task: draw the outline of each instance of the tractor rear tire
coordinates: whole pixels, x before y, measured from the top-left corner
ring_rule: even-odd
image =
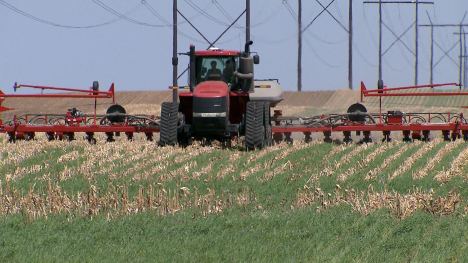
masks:
[[[264,115],[265,133],[265,147],[270,147],[273,145],[273,141],[271,127],[271,119],[270,106],[270,102],[265,102],[264,105]]]
[[[272,126],[270,125],[269,125],[265,127],[265,147],[269,147],[273,146]]]
[[[158,143],[159,146],[165,146],[170,145],[174,146],[178,142],[177,137],[178,120],[178,116],[179,102],[163,102],[161,108],[160,134],[160,139]]]
[[[245,141],[247,150],[262,149],[265,145],[265,136],[264,113],[264,103],[259,103],[251,101],[247,103],[246,114]]]

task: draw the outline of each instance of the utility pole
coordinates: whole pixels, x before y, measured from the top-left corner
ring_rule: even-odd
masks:
[[[250,35],[250,0],[246,0],[246,43],[250,41],[251,40]]]
[[[430,83],[432,86],[433,82],[433,76],[434,54],[434,27],[431,19],[430,18],[429,14],[426,10],[426,13],[430,22],[431,26],[431,35],[430,33],[431,39],[431,44],[430,61]]]
[[[348,87],[351,91],[353,88],[353,65],[352,61],[353,57],[352,49],[353,41],[353,15],[352,0],[349,0],[349,12],[348,33],[349,38],[348,43]]]
[[[464,32],[464,31],[462,27],[463,32],[454,33],[455,35],[459,35],[460,37],[460,45],[459,66],[459,80],[463,87],[463,89],[466,89],[467,81],[467,71],[468,67],[467,60],[468,56],[467,54],[466,35],[468,35],[468,33]],[[464,80],[463,81],[463,82],[460,81]]]
[[[418,19],[419,1],[417,0],[415,0],[415,70],[415,84],[413,85],[417,86],[418,84],[418,65],[419,61],[418,42],[418,30],[419,26]]]
[[[462,25],[464,19],[466,15],[466,12],[464,17],[461,23],[460,22],[459,31],[460,38],[459,39],[460,47],[460,51],[459,72],[459,83],[461,86],[462,82],[462,74],[463,66],[462,68],[463,60],[463,46],[462,48],[463,42],[463,33],[464,33]],[[464,85],[463,88],[465,88]]]
[[[379,80],[383,79],[382,78],[382,58],[385,54],[396,42],[400,41],[408,50],[410,52],[415,56],[415,66],[414,73],[415,71],[414,84],[418,86],[418,64],[419,60],[418,43],[418,26],[419,20],[418,22],[419,4],[434,4],[434,2],[428,2],[416,0],[412,1],[384,1],[380,0],[378,1],[364,1],[363,4],[379,4]],[[415,4],[415,22],[402,34],[398,37],[382,20],[382,4]],[[382,24],[397,38],[390,46],[386,51],[382,53]],[[402,42],[401,37],[415,24],[415,47],[414,52],[410,49]]]
[[[464,58],[464,63],[465,67],[464,74],[464,85],[463,87],[465,88],[467,84],[468,80],[468,69],[467,62],[468,64],[468,59],[467,50],[465,45],[465,55],[463,56]]]
[[[463,85],[462,83],[463,89],[466,89],[466,87],[468,84],[468,67],[467,65],[468,61],[467,48],[465,43],[464,50],[464,54],[466,55],[461,56],[463,60],[463,79]]]
[[[379,0],[379,76],[379,80],[382,80],[382,4],[381,0]]]
[[[173,72],[173,84],[172,82],[173,87],[177,87],[178,85],[178,66],[177,47],[177,40],[178,42],[177,35],[177,13],[178,9],[177,4],[177,0],[173,0],[173,54],[172,58]],[[178,89],[173,89],[173,102],[177,102],[178,96]]]
[[[465,63],[464,79],[464,89],[468,83],[467,84],[468,80],[468,65],[467,67],[468,59],[468,55],[464,55]],[[467,54],[467,50],[465,46],[465,54]]]
[[[298,77],[297,84],[297,88],[300,93],[302,90],[302,0],[298,0],[298,49],[297,70],[297,79]]]

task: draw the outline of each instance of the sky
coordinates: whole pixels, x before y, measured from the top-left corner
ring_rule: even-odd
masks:
[[[83,89],[88,89],[95,80],[99,81],[102,90],[107,90],[113,82],[117,91],[166,90],[172,85],[172,0],[48,0],[38,1],[16,0],[0,0],[0,51],[1,55],[0,72],[0,88],[5,94],[13,93],[13,83]],[[348,35],[338,21],[347,29],[349,0],[319,0],[333,14],[337,21],[325,12],[318,16],[323,9],[316,0],[302,0],[303,29],[316,17],[315,21],[303,32],[302,91],[348,89]],[[260,57],[260,64],[255,67],[255,78],[260,79],[278,79],[285,91],[297,91],[297,72],[298,0],[251,0],[251,38],[254,43],[250,50],[257,52]],[[384,23],[398,36],[409,29],[398,42],[391,46],[397,38],[384,27],[382,33],[383,52],[390,46],[389,50],[383,57],[383,81],[389,87],[414,85],[414,56],[405,46],[414,52],[415,27],[411,27],[415,19],[415,4],[384,4],[382,14]],[[378,5],[353,0],[353,89],[359,89],[362,80],[368,88],[375,88],[378,78]],[[179,11],[208,39],[213,42],[245,9],[245,0],[178,0]],[[434,63],[441,60],[434,68],[434,83],[458,82],[459,36],[454,34],[459,27],[434,29]],[[468,0],[433,0],[434,5],[419,4],[419,24],[429,24],[429,17],[434,24],[459,24],[468,10]],[[419,65],[418,84],[429,84],[429,77],[431,41],[429,27],[419,27]],[[194,44],[197,50],[204,50],[209,46],[198,33],[179,15],[178,53],[187,53],[190,44]],[[245,15],[214,45],[225,50],[242,50],[245,43]],[[188,65],[188,56],[179,56],[179,75]],[[179,85],[187,85],[187,74],[179,78]],[[35,90],[20,90],[19,93],[35,93]],[[442,57],[450,49],[449,56]],[[468,17],[463,21],[468,25]]]

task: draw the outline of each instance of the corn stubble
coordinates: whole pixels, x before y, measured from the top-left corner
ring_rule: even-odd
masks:
[[[451,152],[462,143],[462,140],[456,140],[456,141],[448,143],[437,152],[433,157],[429,159],[424,167],[415,173],[413,175],[413,179],[421,179],[428,175],[434,168],[443,158],[443,157]]]
[[[379,174],[380,174],[387,168],[404,153],[419,144],[417,143],[413,143],[409,144],[405,144],[401,147],[399,148],[397,152],[390,156],[384,159],[384,161],[377,167],[367,173],[364,178],[365,181],[375,180]]]
[[[446,170],[444,169],[436,174],[434,178],[436,180],[440,182],[442,183],[440,184],[445,184],[453,178],[457,176],[461,176],[463,175],[463,171],[465,167],[468,163],[468,147],[465,147],[460,153],[451,163],[449,169]],[[465,178],[466,180],[466,175]]]
[[[374,151],[367,155],[359,161],[358,161],[356,165],[351,167],[346,171],[338,176],[337,180],[340,182],[346,181],[349,177],[360,172],[365,169],[369,167],[370,163],[371,165],[375,159],[376,158],[384,153],[389,149],[395,146],[396,144],[392,142],[393,143],[383,143],[378,146]]]
[[[192,211],[195,218],[224,212],[229,209],[240,208],[243,212],[261,210],[266,214],[271,207],[259,201],[266,197],[260,197],[247,182],[263,185],[280,175],[285,177],[286,184],[312,174],[309,180],[304,180],[305,186],[297,189],[293,200],[282,199],[279,203],[285,211],[287,206],[291,211],[305,207],[314,207],[318,213],[331,207],[343,204],[349,205],[353,211],[367,215],[379,209],[386,208],[399,219],[404,219],[419,209],[435,215],[448,215],[454,212],[463,199],[454,189],[445,196],[436,196],[432,189],[425,191],[416,188],[404,194],[385,189],[377,193],[370,184],[366,192],[347,187],[343,190],[337,183],[333,192],[327,193],[318,186],[319,177],[336,175],[336,182],[340,183],[365,170],[370,169],[362,178],[367,181],[373,180],[380,174],[388,172],[388,167],[410,149],[421,144],[405,144],[398,142],[360,145],[330,165],[323,166],[315,170],[308,166],[298,173],[296,167],[302,163],[308,161],[309,156],[292,157],[293,153],[322,144],[319,140],[308,143],[278,144],[261,151],[247,152],[225,150],[219,145],[206,146],[197,142],[185,148],[177,147],[157,148],[152,142],[123,140],[115,143],[101,143],[91,145],[84,141],[66,142],[62,141],[44,142],[45,138],[32,141],[12,144],[2,141],[0,165],[15,165],[13,172],[5,174],[0,181],[0,217],[20,213],[26,222],[55,214],[65,214],[70,221],[77,217],[93,218],[104,214],[110,221],[122,216],[154,210],[160,216],[171,215],[188,210]],[[434,179],[444,183],[456,176],[463,176],[463,170],[468,162],[468,148],[464,148],[452,162],[449,169],[440,171]],[[389,173],[389,179],[393,179],[410,170],[414,164],[442,141],[437,139],[421,146],[415,154],[405,159],[402,166]],[[445,144],[435,156],[428,159],[427,164],[413,175],[413,179],[423,178],[449,153],[463,142],[458,141]],[[201,191],[189,183],[203,180],[205,184],[213,180],[229,180],[241,188],[232,191],[208,187]],[[88,183],[88,188],[67,192],[60,184],[81,174]],[[14,187],[12,182],[30,174],[37,174],[35,180],[45,182],[41,188],[32,183],[27,190]],[[25,160],[40,155],[46,155],[51,158],[38,164],[20,165]],[[393,147],[398,147],[397,151],[372,169],[376,159]],[[333,148],[323,159],[330,158],[354,145],[340,145]],[[229,151],[228,154],[213,155],[208,162],[201,162],[196,158],[216,151]],[[108,187],[104,190],[93,184],[98,176],[108,178]],[[361,154],[361,159],[342,172],[344,165],[348,165]],[[129,183],[138,189],[135,195],[129,195]],[[143,180],[151,180],[147,186],[137,184]],[[374,150],[365,156],[363,152],[374,146]],[[177,182],[177,187],[166,187],[170,182]],[[52,149],[62,154],[53,157]],[[255,175],[254,181],[246,180]],[[221,162],[218,168],[212,165]],[[464,213],[468,216],[468,205]],[[179,155],[185,158],[172,158]]]
[[[389,180],[392,180],[403,174],[405,172],[411,169],[412,165],[424,156],[424,154],[428,152],[433,148],[443,141],[441,138],[437,138],[428,143],[423,144],[421,148],[416,151],[413,155],[405,159],[403,163],[390,175],[388,176]]]
[[[132,198],[129,197],[128,185],[125,181],[121,184],[114,185],[110,183],[107,192],[102,191],[97,186],[90,184],[86,191],[73,193],[68,193],[59,186],[58,182],[53,182],[49,180],[47,186],[36,190],[32,185],[27,193],[13,188],[6,182],[4,187],[0,184],[0,215],[4,216],[16,214],[21,214],[26,222],[42,217],[46,218],[54,214],[65,214],[70,222],[74,217],[87,217],[91,219],[102,214],[106,215],[108,220],[112,220],[124,215],[140,213],[150,210],[156,211],[160,216],[172,215],[183,210],[190,209],[194,210],[194,217],[221,213],[227,208],[231,209],[236,206],[243,208],[259,199],[247,185],[243,187],[235,195],[227,191],[218,191],[214,188],[208,188],[206,195],[200,195],[197,188],[191,190],[187,187],[181,187],[174,189],[167,189],[165,185],[160,183],[154,183],[146,187],[139,185],[138,194]]]
[[[450,191],[446,197],[435,196],[433,190],[423,191],[420,189],[416,189],[404,195],[397,192],[391,193],[386,189],[381,192],[376,192],[370,184],[366,192],[348,188],[343,191],[340,185],[337,184],[333,193],[325,193],[318,187],[310,187],[298,188],[296,192],[296,197],[291,203],[291,210],[305,207],[316,206],[316,211],[321,212],[326,210],[331,207],[343,204],[350,205],[353,211],[366,215],[383,208],[387,208],[392,213],[399,219],[405,219],[417,210],[421,209],[433,215],[449,215],[455,212],[457,205],[463,202],[459,193],[454,193],[457,188]],[[464,211],[468,211],[468,207]]]

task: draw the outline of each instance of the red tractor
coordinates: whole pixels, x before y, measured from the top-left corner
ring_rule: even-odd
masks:
[[[283,99],[283,92],[277,80],[254,80],[254,64],[260,64],[258,55],[251,56],[250,47],[252,41],[245,44],[245,51],[228,51],[214,48],[204,51],[195,51],[195,47],[191,45],[189,54],[189,87],[189,91],[185,92],[181,91],[179,95],[179,102],[164,102],[161,109],[160,132],[159,146],[172,145],[187,145],[192,138],[196,139],[219,140],[229,145],[232,139],[241,136],[245,136],[245,142],[247,149],[263,148],[272,144],[270,109]]]

